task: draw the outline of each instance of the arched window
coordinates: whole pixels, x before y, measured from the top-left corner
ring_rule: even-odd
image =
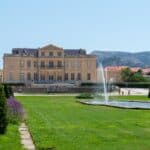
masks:
[[[31,73],[29,71],[27,74],[27,80],[30,81],[31,79]]]

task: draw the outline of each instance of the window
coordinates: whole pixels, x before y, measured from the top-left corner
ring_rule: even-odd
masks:
[[[36,73],[34,73],[34,81],[38,81],[38,74]]]
[[[43,61],[41,61],[41,68],[44,68],[45,66],[45,62]]]
[[[31,66],[31,61],[29,59],[27,62],[27,68],[30,68]]]
[[[54,76],[53,75],[49,75],[49,80],[54,80]]]
[[[53,56],[53,52],[49,52],[49,56]]]
[[[89,72],[87,75],[87,80],[91,80],[91,74]]]
[[[54,65],[53,61],[49,61],[49,66],[50,68],[54,67]]]
[[[37,68],[38,64],[37,66],[37,61],[34,61],[34,68]]]
[[[45,75],[43,74],[44,75],[40,75],[40,79],[41,81],[45,81]]]
[[[62,53],[61,52],[57,52],[57,56],[62,56]]]
[[[65,80],[68,80],[68,73],[65,73]]]
[[[60,61],[58,61],[58,66],[57,64],[58,67],[62,67],[62,62]]]
[[[82,74],[78,73],[77,78],[77,80],[81,80],[81,75]]]
[[[27,73],[27,80],[30,81],[31,79],[31,73]]]
[[[62,81],[62,72],[58,72],[57,75],[57,79],[58,81]]]
[[[62,76],[60,75],[58,75],[57,78],[58,81],[61,81],[62,80]]]
[[[75,78],[74,73],[71,73],[71,80],[74,80]]]
[[[20,73],[20,81],[24,81],[24,73]]]
[[[45,56],[45,52],[41,52],[41,56],[44,57]]]
[[[20,67],[23,68],[24,68],[24,61],[22,59],[20,62]]]

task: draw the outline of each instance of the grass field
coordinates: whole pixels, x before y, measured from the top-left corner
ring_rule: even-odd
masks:
[[[142,101],[143,100],[148,101],[146,100],[150,101],[150,97],[149,99],[147,96],[111,96],[110,99],[114,100],[112,99],[125,100],[141,100]]]
[[[150,141],[149,143],[150,135],[150,111],[146,110],[133,110],[125,109],[111,108],[100,106],[91,106],[83,105],[74,101],[77,100],[73,97],[37,97],[27,96],[29,97],[17,97],[22,103],[26,109],[27,113],[27,122],[34,141],[36,145],[37,149],[48,148],[53,148],[56,150],[122,150],[150,150]],[[137,99],[135,100],[142,99],[149,99],[142,97],[133,97]],[[121,99],[126,99],[126,97],[121,97]],[[131,96],[130,99],[134,99]]]
[[[22,146],[20,142],[20,136],[18,130],[18,125],[14,125],[10,124],[8,127],[7,131],[5,135],[0,135],[0,150],[23,150]]]

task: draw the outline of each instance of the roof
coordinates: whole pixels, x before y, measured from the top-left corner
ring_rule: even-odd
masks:
[[[138,70],[142,70],[142,68],[138,67],[134,67],[130,68],[132,72],[137,72]]]
[[[43,47],[34,49],[32,48],[13,48],[12,50],[12,54],[6,54],[3,56],[13,56],[11,55],[16,56],[20,55],[23,56],[38,56],[38,51],[41,50],[62,50],[64,51],[64,55],[67,57],[68,55],[68,57],[72,57],[75,56],[73,57],[82,56],[80,55],[84,56],[86,55],[88,57],[92,57],[95,55],[88,55],[86,54],[86,50],[84,49],[79,48],[81,49],[64,49],[56,46],[52,44],[48,44],[50,45],[47,45]]]
[[[150,68],[144,68],[146,69],[142,69],[142,71],[145,75],[146,74],[150,73]]]
[[[43,47],[39,48],[42,50],[48,50],[46,49],[51,50],[63,50],[63,48],[56,46],[52,44],[48,44],[50,45],[47,45]]]
[[[121,70],[126,68],[129,66],[109,66],[104,68],[106,69],[104,70],[111,71],[121,71]],[[142,70],[143,74],[147,74],[150,73],[150,68],[147,68],[143,69],[139,67],[132,67],[130,68],[132,72],[137,72],[138,70]]]
[[[128,66],[107,66],[109,67],[105,67],[105,71],[107,68],[107,71],[119,71],[123,69],[128,68]],[[141,69],[142,70],[140,67],[131,67],[131,69],[130,67],[131,71],[136,72]]]
[[[75,56],[80,55],[86,55],[86,50],[82,49],[65,49],[64,52],[65,55],[71,55],[72,56],[77,55]]]
[[[19,55],[17,54],[22,55],[35,55],[38,49],[24,48],[13,48],[12,50],[12,54]]]
[[[127,66],[109,66],[104,68],[106,69],[104,70],[111,71],[121,71],[123,69],[127,68]]]

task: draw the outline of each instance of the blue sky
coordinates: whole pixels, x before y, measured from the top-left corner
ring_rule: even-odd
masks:
[[[24,47],[35,48],[43,46],[52,43],[64,48],[85,48],[90,52],[96,49],[101,50],[128,51],[137,52],[142,51],[146,51],[150,50],[150,0],[3,0],[0,4],[0,55],[1,59],[4,53],[10,52],[12,48],[19,47]]]

